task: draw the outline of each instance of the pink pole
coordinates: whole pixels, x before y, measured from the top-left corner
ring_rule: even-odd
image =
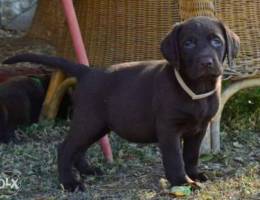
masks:
[[[89,62],[83,40],[81,34],[79,25],[72,0],[61,0],[68,25],[70,32],[73,44],[77,58],[78,62],[82,64],[89,65]],[[113,162],[113,157],[111,147],[107,135],[102,138],[101,137],[100,143],[103,153],[105,157],[109,162]]]

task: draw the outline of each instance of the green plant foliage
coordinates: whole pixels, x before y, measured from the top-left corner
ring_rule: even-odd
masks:
[[[245,130],[247,129],[259,131],[260,129],[260,88],[251,88],[253,89],[249,89],[243,90],[234,95],[227,103],[223,111],[222,116],[222,128],[237,130]]]

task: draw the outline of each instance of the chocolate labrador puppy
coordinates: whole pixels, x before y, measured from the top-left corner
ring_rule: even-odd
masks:
[[[4,83],[0,84],[0,143],[7,143],[13,138],[15,129],[21,125],[27,125],[36,122],[38,118],[48,85],[49,79],[47,76],[37,77],[31,77],[19,76],[10,79]]]
[[[111,131],[132,142],[145,143],[159,143],[166,175],[170,183],[175,186],[187,183],[195,183],[191,180],[205,181],[206,177],[198,171],[198,161],[200,145],[209,122],[217,111],[219,103],[220,78],[223,72],[223,62],[226,57],[230,64],[238,52],[239,42],[238,37],[219,21],[215,19],[206,17],[195,17],[184,22],[177,24],[161,42],[161,52],[166,60],[132,62],[115,65],[105,71],[101,71],[89,68],[83,65],[75,64],[60,58],[28,54],[16,56],[5,61],[10,64],[18,62],[34,62],[57,67],[74,76],[79,80],[75,92],[75,98],[74,113],[69,134],[58,150],[58,163],[59,179],[66,189],[73,190],[77,187],[83,190],[83,184],[73,176],[72,167],[76,167],[82,174],[92,172],[84,157],[84,153],[92,144]]]

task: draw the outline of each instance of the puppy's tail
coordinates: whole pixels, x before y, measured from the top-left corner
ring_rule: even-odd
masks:
[[[74,76],[78,79],[84,74],[90,70],[86,65],[80,64],[75,63],[67,60],[63,58],[51,56],[42,55],[32,54],[20,54],[7,59],[2,63],[5,64],[14,64],[20,62],[31,62],[33,63],[46,65],[55,68],[60,69],[66,73],[72,76]]]

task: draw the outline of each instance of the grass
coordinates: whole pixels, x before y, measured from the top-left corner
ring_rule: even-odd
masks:
[[[222,116],[222,121],[226,123],[222,123],[222,129],[243,130],[249,130],[260,131],[260,87],[255,87],[257,88],[252,88],[244,90],[241,91],[237,93],[228,101],[226,107],[225,105],[224,110]]]
[[[0,145],[0,155],[1,159],[0,166],[0,179],[4,177],[15,177],[19,179],[20,191],[12,191],[10,188],[0,189],[0,199],[5,199],[26,200],[31,199],[44,200],[69,199],[73,200],[88,199],[115,199],[134,200],[138,199],[142,200],[149,199],[171,199],[171,197],[160,188],[159,183],[160,178],[164,178],[164,174],[159,151],[156,145],[150,145],[130,144],[113,134],[110,136],[115,160],[113,164],[109,164],[105,162],[101,153],[99,145],[93,145],[88,152],[88,156],[92,164],[99,167],[103,170],[104,175],[100,176],[90,176],[85,179],[85,183],[87,187],[87,191],[83,193],[79,192],[73,193],[68,193],[62,190],[57,179],[57,164],[56,147],[62,140],[68,129],[68,122],[54,126],[50,123],[41,125],[35,124],[28,128],[17,132],[18,142],[7,145]],[[227,199],[260,199],[260,168],[259,164],[260,158],[260,137],[259,133],[253,132],[237,133],[233,131],[223,135],[222,150],[220,154],[214,155],[206,155],[201,157],[201,168],[205,170],[210,180],[204,184],[202,189],[194,192],[186,199],[190,200],[196,199],[200,200]]]

